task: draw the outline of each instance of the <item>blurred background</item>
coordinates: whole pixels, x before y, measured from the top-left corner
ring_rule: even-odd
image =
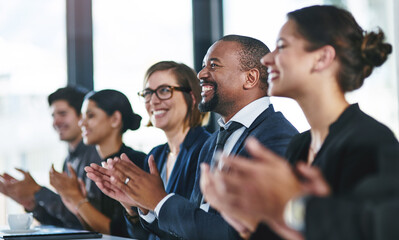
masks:
[[[172,60],[185,63],[198,71],[208,47],[216,40],[225,34],[238,34],[259,38],[273,50],[279,29],[285,21],[287,12],[303,7],[316,4],[332,4],[349,9],[365,30],[383,29],[394,50],[388,61],[381,68],[377,68],[361,89],[347,95],[349,102],[358,102],[362,110],[388,126],[399,137],[399,108],[398,104],[399,80],[398,54],[399,42],[399,18],[399,2],[394,0],[342,0],[338,1],[294,0],[267,1],[263,0],[107,0],[0,0],[0,173],[5,171],[22,178],[13,168],[18,167],[29,170],[39,184],[48,186],[48,172],[53,162],[59,171],[67,153],[67,145],[59,141],[52,127],[52,120],[46,97],[58,88],[71,84],[77,84],[96,91],[107,88],[120,90],[129,97],[135,111],[143,117],[142,126],[139,130],[125,133],[124,142],[129,146],[147,152],[155,146],[166,141],[162,131],[144,126],[148,120],[144,105],[137,96],[137,92],[142,89],[144,73],[150,65],[162,60]],[[271,101],[301,132],[310,127],[297,104],[293,100],[273,97]],[[16,203],[0,194],[0,225],[6,224],[6,214],[23,211]]]

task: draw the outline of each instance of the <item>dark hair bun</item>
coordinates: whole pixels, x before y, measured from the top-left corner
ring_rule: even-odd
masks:
[[[131,120],[129,129],[133,130],[137,130],[140,126],[140,125],[142,118],[141,116],[135,113],[134,112]]]
[[[385,36],[383,32],[379,28],[379,32],[370,32],[365,34],[363,41],[361,45],[361,55],[365,64],[363,71],[363,78],[367,77],[371,74],[373,67],[380,66],[387,60],[388,55],[392,52],[392,48],[391,44],[384,42]]]
[[[123,93],[116,90],[110,89],[105,89],[97,92],[93,91],[87,94],[84,98],[96,102],[98,107],[106,112],[108,116],[111,116],[115,111],[119,111],[121,113],[123,126],[122,125],[121,133],[123,133],[128,129],[135,130],[140,127],[141,118],[138,114],[134,113],[131,105],[127,97]]]

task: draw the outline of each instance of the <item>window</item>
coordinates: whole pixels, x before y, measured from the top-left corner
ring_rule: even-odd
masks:
[[[244,2],[239,0],[226,0],[223,2],[224,12],[224,29],[225,35],[230,34],[236,34],[250,36],[258,39],[262,41],[268,46],[271,51],[274,50],[277,36],[280,29],[286,20],[286,14],[290,11],[303,7],[316,4],[322,4],[322,1],[312,0],[301,1],[291,0],[283,0],[276,4],[270,4],[270,2],[259,0],[248,0]],[[281,111],[285,116],[300,132],[309,129],[309,125],[302,111],[296,101],[287,98],[277,97],[271,97],[271,101],[274,106],[276,111]]]
[[[158,1],[154,0],[144,1],[118,0],[116,1],[93,1],[93,36],[94,58],[94,78],[95,90],[109,88],[118,90],[127,95],[132,104],[134,111],[143,117],[142,126],[139,130],[133,132],[129,131],[123,136],[126,144],[134,148],[147,152],[157,145],[166,142],[166,138],[161,130],[145,126],[149,119],[143,102],[138,99],[137,92],[143,89],[143,81],[146,70],[153,64],[159,61],[170,60],[181,62],[193,67],[192,26],[192,18],[191,1],[172,0],[166,1]],[[165,9],[176,9],[173,11],[165,11]]]
[[[18,167],[29,171],[39,184],[48,185],[48,172],[52,163],[60,167],[66,155],[66,146],[59,141],[58,137],[52,128],[52,121],[46,97],[57,88],[66,84],[65,13],[65,2],[48,0],[33,1],[25,0],[14,1],[0,0],[0,130],[2,138],[2,145],[0,149],[0,165],[1,173],[7,172],[18,177],[23,178],[13,167]],[[20,205],[0,194],[0,224],[6,224],[6,214],[21,211]]]
[[[268,45],[272,51],[275,47],[275,41],[279,30],[286,20],[286,13],[293,10],[303,7],[318,4],[325,4],[345,2],[347,9],[351,12],[362,27],[366,30],[375,30],[377,26],[381,27],[386,34],[387,40],[392,44],[399,42],[394,40],[394,4],[392,0],[388,1],[371,0],[365,1],[357,1],[353,0],[343,1],[324,1],[308,0],[304,1],[288,0],[283,0],[273,4],[269,2],[261,0],[249,0],[245,1],[235,0],[226,0],[224,3],[224,24],[225,34],[238,34],[251,36],[263,41]],[[364,85],[358,90],[346,95],[350,103],[358,102],[362,110],[388,126],[397,136],[399,135],[398,88],[398,78],[395,66],[395,57],[392,53],[387,62],[380,68],[376,68],[371,76],[365,80]],[[294,100],[272,96],[271,100],[277,110],[282,111],[287,118],[296,126],[299,131],[307,130],[309,126],[300,108]],[[393,46],[393,50],[399,48],[399,46]]]
[[[399,79],[396,71],[398,59],[395,59],[395,49],[399,49],[398,40],[394,38],[395,22],[393,18],[394,11],[393,5],[393,1],[380,1],[376,0],[360,1],[347,1],[348,10],[352,12],[354,16],[363,29],[367,31],[375,30],[379,27],[385,32],[387,41],[393,45],[393,52],[388,58],[387,62],[378,68],[375,68],[371,76],[366,79],[363,86],[358,90],[351,93],[347,94],[347,99],[351,102],[359,102],[361,109],[389,127],[395,133],[398,138],[399,134],[399,104],[398,87]]]

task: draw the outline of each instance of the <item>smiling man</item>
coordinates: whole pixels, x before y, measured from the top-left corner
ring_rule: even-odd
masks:
[[[234,35],[229,35],[222,38],[211,46],[204,58],[202,70],[197,74],[202,87],[201,100],[198,108],[202,111],[212,111],[220,114],[219,124],[221,129],[213,134],[205,143],[201,150],[199,157],[199,162],[212,163],[216,147],[225,154],[248,156],[244,148],[245,139],[249,136],[254,136],[264,145],[278,154],[283,155],[292,136],[297,134],[297,130],[288,122],[280,112],[275,112],[267,96],[267,68],[261,65],[260,59],[270,51],[265,44],[258,40],[249,37]],[[213,209],[204,201],[199,186],[200,172],[197,168],[195,185],[190,200],[173,193],[167,195],[161,186],[156,186],[152,178],[160,179],[157,173],[147,174],[128,175],[131,182],[140,182],[139,186],[132,184],[127,185],[122,182],[114,181],[122,189],[130,188],[126,191],[134,194],[129,195],[138,205],[150,211],[140,214],[143,225],[162,239],[240,239],[239,234]],[[145,189],[151,189],[151,197],[147,196]],[[266,237],[276,237],[270,230]],[[230,136],[226,137],[225,132],[230,132]],[[225,142],[220,141],[225,134]],[[148,177],[148,181],[142,179]]]
[[[73,87],[60,88],[60,89],[49,95],[48,100],[53,119],[53,127],[58,134],[61,141],[65,141],[68,145],[68,155],[64,163],[63,171],[67,171],[67,164],[71,164],[77,175],[86,185],[87,197],[91,199],[100,199],[102,192],[86,176],[83,168],[93,162],[99,164],[101,160],[94,146],[87,146],[83,144],[81,130],[78,124],[81,119],[81,107],[86,92],[81,89]],[[65,207],[59,195],[48,189],[37,184],[29,173],[21,169],[16,169],[24,175],[24,179],[19,181],[6,173],[0,176],[0,191],[5,195],[11,198],[23,206],[26,211],[33,212],[34,217],[41,223],[73,228],[81,229],[82,225],[78,219]]]
[[[222,115],[219,121],[220,129],[210,136],[201,149],[198,162],[203,163],[213,164],[215,151],[219,150],[228,155],[248,156],[244,146],[245,140],[250,136],[257,138],[261,143],[279,155],[283,155],[292,136],[299,132],[290,124],[280,112],[275,112],[267,96],[267,68],[261,65],[260,59],[270,51],[265,44],[254,38],[236,35],[228,35],[215,42],[208,50],[203,62],[203,68],[198,74],[202,89],[199,107],[200,111],[212,111]],[[200,190],[200,170],[198,164],[194,187],[189,200],[175,193],[167,194],[164,189],[160,175],[154,164],[153,159],[149,161],[150,173],[145,172],[133,165],[130,161],[115,159],[110,161],[108,168],[103,168],[93,165],[88,171],[92,179],[106,192],[123,197],[124,201],[132,205],[140,207],[140,220],[147,230],[152,231],[159,239],[230,239],[238,239],[242,237],[217,212],[207,204]],[[279,238],[267,228],[260,238],[269,240]],[[235,224],[233,219],[230,223]]]

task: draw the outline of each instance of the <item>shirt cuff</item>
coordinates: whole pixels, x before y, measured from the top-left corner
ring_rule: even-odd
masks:
[[[157,218],[158,218],[160,211],[163,205],[168,199],[174,195],[174,193],[171,193],[169,194],[162,199],[157,205],[154,210],[155,213]]]
[[[150,211],[146,214],[144,214],[138,207],[138,212],[140,217],[148,223],[150,224],[155,221],[156,217],[154,212],[152,211]]]

